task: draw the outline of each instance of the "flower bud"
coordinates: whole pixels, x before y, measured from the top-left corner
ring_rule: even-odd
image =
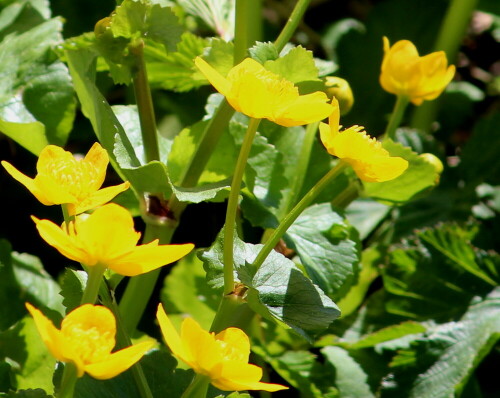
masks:
[[[423,159],[426,163],[431,164],[434,168],[437,174],[436,178],[435,183],[438,184],[440,179],[440,174],[443,172],[444,168],[443,164],[440,159],[431,153],[424,153],[419,155],[419,157]]]
[[[349,112],[352,107],[354,103],[354,99],[353,94],[351,88],[349,84],[346,80],[339,77],[333,76],[328,76],[325,80],[325,92],[330,100],[334,97],[338,100],[340,109],[340,114],[343,115]]]

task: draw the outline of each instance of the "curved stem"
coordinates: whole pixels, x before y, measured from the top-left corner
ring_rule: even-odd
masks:
[[[285,26],[276,40],[274,44],[277,49],[279,53],[289,41],[299,24],[311,0],[298,0]]]
[[[73,398],[74,392],[75,387],[77,379],[77,369],[75,364],[71,362],[67,362],[69,363],[65,363],[64,369],[59,390],[57,394],[57,398]]]
[[[301,200],[287,215],[280,224],[273,234],[267,241],[258,254],[252,265],[257,269],[259,268],[287,230],[299,216],[331,181],[341,173],[347,167],[346,163],[339,161],[339,163],[324,176]]]
[[[144,42],[139,40],[130,46],[130,51],[135,57],[136,63],[133,78],[133,84],[140,122],[143,143],[146,160],[148,162],[160,159],[156,124],[153,105],[144,56]]]
[[[392,113],[388,124],[383,139],[390,139],[395,140],[395,135],[397,129],[400,125],[406,108],[409,103],[409,99],[407,96],[399,95],[398,94],[394,109]]]
[[[232,182],[231,187],[226,214],[224,234],[224,246],[223,250],[224,268],[224,294],[228,294],[232,292],[234,288],[233,261],[234,238],[236,217],[239,195],[244,172],[247,161],[256,132],[260,122],[260,119],[251,118],[240,150]]]
[[[119,308],[122,316],[124,329],[129,333],[134,332],[150,299],[162,268],[158,268],[145,274],[131,277],[124,293],[120,301]],[[148,243],[155,239],[159,238],[160,244],[166,244],[170,242],[175,229],[165,225],[160,225],[146,224],[146,229],[144,234],[143,243]]]

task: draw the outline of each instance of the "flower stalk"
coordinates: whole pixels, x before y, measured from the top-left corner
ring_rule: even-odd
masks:
[[[288,229],[299,216],[312,202],[331,181],[341,174],[348,164],[340,160],[339,163],[317,182],[315,186],[309,191],[285,217],[274,232],[269,238],[258,254],[252,265],[257,269],[261,266],[267,257]]]
[[[409,103],[409,98],[404,95],[398,95],[393,111],[391,114],[383,139],[387,139],[396,140],[396,130],[400,125],[404,115],[405,110]]]
[[[226,214],[224,232],[224,246],[223,250],[224,268],[224,295],[230,294],[234,288],[234,273],[233,269],[234,259],[233,254],[236,216],[241,185],[245,168],[254,138],[260,123],[260,119],[251,118],[241,147],[232,181]]]
[[[77,367],[72,363],[70,362],[65,364],[60,386],[59,391],[57,394],[57,398],[73,398],[75,388],[77,379]]]
[[[297,28],[311,0],[298,0],[285,26],[279,35],[274,44],[279,54],[284,47],[288,42]]]

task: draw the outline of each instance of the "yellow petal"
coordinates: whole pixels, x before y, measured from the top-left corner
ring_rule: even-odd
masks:
[[[42,194],[45,199],[47,203],[43,203],[41,199],[36,195],[35,196],[44,204],[52,205],[57,204],[73,203],[77,202],[77,198],[63,186],[57,181],[53,179],[50,175],[42,174],[38,174],[34,181],[37,187],[38,191]]]
[[[146,273],[165,265],[176,261],[188,254],[194,248],[194,244],[168,245],[158,245],[158,240],[147,244],[138,246],[124,255],[109,259],[106,264],[109,268],[122,275],[129,276],[134,276]]]
[[[154,347],[155,343],[152,341],[146,341],[126,348],[113,353],[108,356],[107,359],[101,362],[92,363],[85,366],[85,372],[86,372],[93,377],[100,380],[108,379],[112,378],[125,371],[141,359],[144,354],[149,350]]]
[[[26,307],[30,313],[34,320],[37,329],[43,341],[53,356],[58,360],[63,361],[66,359],[61,349],[63,346],[62,341],[63,339],[59,331],[48,318],[45,317],[42,312],[37,309],[30,304],[26,302]]]
[[[133,218],[128,210],[116,204],[110,203],[95,210],[91,215],[84,219],[78,219],[76,222],[76,228],[78,240],[87,253],[92,256],[103,265],[110,266],[109,261],[133,250],[140,237],[140,233],[135,232]]]
[[[51,175],[54,171],[54,165],[59,165],[74,162],[74,156],[70,152],[66,151],[62,148],[54,145],[47,145],[40,153],[39,158],[37,164],[37,173],[40,174]]]
[[[262,369],[255,365],[237,362],[238,361],[229,361],[224,362],[223,369],[221,373],[221,378],[216,380],[211,381],[214,386],[224,391],[262,390],[271,392],[288,389],[288,387],[276,384],[264,383],[259,381],[262,377]]]
[[[211,378],[219,376],[221,365],[223,358],[219,345],[216,343],[214,335],[206,331],[192,318],[186,318],[181,325],[181,332],[180,336],[186,351],[189,351],[190,355],[193,359],[193,363],[190,364],[195,372],[207,375]]]
[[[395,179],[401,175],[408,167],[408,161],[399,157],[385,157],[383,158],[378,158],[372,159],[366,164],[359,163],[359,164],[352,166],[359,178],[367,182],[383,182]]]
[[[130,182],[124,182],[124,183],[114,186],[107,187],[96,191],[86,198],[80,202],[78,202],[75,208],[76,214],[79,214],[91,209],[96,208],[105,204],[112,200],[116,196],[120,193],[126,190],[130,187]]]
[[[36,224],[36,227],[40,235],[46,242],[57,250],[63,255],[72,260],[89,265],[96,265],[89,260],[89,256],[82,248],[77,245],[75,240],[73,239],[64,231],[60,227],[48,220],[40,220],[35,217],[31,217]]]
[[[107,166],[109,162],[109,157],[106,150],[102,148],[100,144],[96,142],[90,149],[83,160],[83,161],[92,165],[96,172],[95,174],[95,178],[89,186],[89,190],[98,190],[102,185],[104,181],[106,173]],[[100,203],[102,204],[106,202]]]
[[[238,328],[230,327],[217,334],[214,338],[222,342],[221,346],[223,350],[222,353],[224,360],[233,360],[242,362],[247,363],[249,359],[250,349],[250,342],[248,337],[245,332]]]
[[[175,356],[182,360],[188,364],[193,363],[193,358],[190,352],[186,350],[182,341],[181,338],[170,320],[164,310],[162,304],[159,304],[157,310],[157,317],[164,340],[167,345]]]
[[[195,64],[198,68],[208,80],[216,89],[219,92],[225,96],[230,90],[231,86],[230,82],[205,61],[200,57],[196,57]]]
[[[9,163],[5,161],[2,161],[1,164],[10,175],[16,180],[26,187],[42,204],[46,205],[50,205],[55,204],[47,199],[42,190],[41,192],[34,180],[28,177],[19,171]]]
[[[274,121],[278,124],[288,127],[302,125],[312,123],[329,117],[333,110],[332,105],[328,104],[328,98],[324,92],[316,92],[313,93],[297,97],[295,101],[280,112]]]

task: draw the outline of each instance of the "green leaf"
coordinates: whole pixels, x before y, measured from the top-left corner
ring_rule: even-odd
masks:
[[[264,65],[266,61],[274,61],[278,59],[279,55],[274,43],[270,42],[257,42],[254,46],[249,49],[249,53],[251,57],[260,63]]]
[[[81,300],[87,281],[87,273],[84,271],[77,271],[67,268],[65,271],[61,281],[61,291],[60,293],[63,298],[63,304],[66,309],[66,313],[70,312],[77,307],[81,305]]]
[[[203,269],[203,262],[197,258],[195,253],[192,252],[177,263],[165,279],[163,288],[161,294],[161,300],[168,314],[179,313],[183,315],[188,315],[196,319],[205,330],[209,330],[215,314],[221,296],[206,283],[206,275]]]
[[[349,205],[345,211],[346,217],[350,224],[354,226],[359,233],[361,241],[368,237],[389,213],[392,208],[388,206],[368,198],[360,198],[355,200]]]
[[[360,244],[357,238],[355,230],[348,226],[340,215],[336,213],[330,204],[318,204],[307,208],[297,219],[287,231],[285,239],[289,246],[296,250],[307,273],[312,280],[316,284],[327,294],[331,297],[340,297],[344,295],[357,277],[358,271]]]
[[[395,204],[402,204],[413,199],[425,191],[435,186],[439,180],[439,175],[433,166],[408,148],[389,140],[383,142],[383,147],[388,150],[391,156],[398,156],[406,159],[409,163],[408,169],[400,176],[390,181],[377,183],[373,182],[363,182],[364,190],[363,195],[380,201],[384,203]]]
[[[186,187],[176,186],[172,184],[171,185],[172,190],[180,201],[188,203],[199,203],[205,201],[211,201],[220,202],[228,197],[231,186],[232,178],[228,178],[218,182],[205,184],[201,186],[190,188],[192,187]]]
[[[318,71],[313,58],[312,52],[307,50],[300,46],[293,48],[286,54],[275,60],[269,60],[264,63],[264,67],[274,73],[294,83],[318,80]]]
[[[324,347],[321,351],[327,362],[335,368],[334,385],[338,389],[340,397],[359,398],[374,398],[375,396],[367,382],[368,376],[358,363],[351,357],[347,351],[339,347],[329,346],[331,347]]]
[[[475,296],[485,294],[499,283],[500,257],[497,253],[484,253],[470,244],[472,229],[463,229],[454,224],[442,224],[435,228],[418,231],[416,236],[403,246],[394,248],[389,254],[389,264],[384,269],[383,275],[385,288],[393,295],[387,304],[388,311],[412,318],[423,319],[431,318],[449,320],[466,310],[471,299]]]
[[[467,311],[459,321],[442,324],[431,329],[421,337],[412,342],[409,348],[398,352],[391,364],[392,369],[390,382],[383,385],[382,397],[399,397],[422,398],[459,396],[469,377],[485,355],[491,350],[500,337],[500,288],[495,288],[487,296],[473,300]]]
[[[177,45],[177,50],[172,52],[166,53],[160,45],[153,42],[146,45],[144,52],[148,68],[148,77],[150,84],[154,87],[160,87],[164,89],[182,92],[191,90],[207,83],[206,79],[199,75],[193,62],[196,57],[202,55],[203,49],[209,46],[209,40],[204,38],[199,37],[189,32],[182,33],[180,42]],[[200,76],[197,80],[195,76]]]
[[[56,57],[51,48],[62,41],[61,33],[63,23],[58,19],[53,19],[43,22],[19,34],[14,33],[7,36],[0,43],[0,73],[2,77],[2,83],[0,87],[0,125],[1,131],[37,156],[46,144],[64,145],[72,127],[76,106],[73,90],[67,69]]]
[[[236,279],[245,284],[249,289],[247,296],[249,306],[256,312],[268,318],[274,319],[287,325],[305,338],[311,340],[313,336],[324,330],[341,314],[334,302],[333,302],[297,268],[294,263],[275,251],[271,253],[258,270],[253,269],[251,265],[262,246],[245,243],[236,237],[234,244],[234,256]],[[200,253],[200,257],[204,262],[204,267],[207,273],[207,281],[213,288],[219,288],[223,286],[223,233],[220,233],[212,247],[208,250]]]
[[[205,53],[202,58],[206,61],[223,76],[226,76],[233,66],[233,60],[234,46],[232,42],[228,42],[214,37],[209,43],[208,47],[205,51]],[[195,72],[193,75],[193,80],[202,82],[205,84],[209,84],[209,83],[205,76],[195,67],[193,62],[193,68]]]
[[[500,139],[495,133],[500,122],[500,114],[494,113],[486,118],[482,119],[475,125],[473,133],[463,149],[459,166],[459,173],[469,185],[476,185],[482,182],[494,181],[495,185],[500,182],[498,177],[500,166],[499,156],[495,156],[494,150],[500,143]]]
[[[0,333],[0,340],[2,343],[0,346],[0,358],[8,360],[12,367],[11,376],[15,384],[18,389],[29,389],[40,388],[51,394],[53,393],[52,377],[56,362],[46,347],[40,336],[33,320],[30,316],[26,316],[12,328]]]
[[[182,33],[183,28],[179,24],[176,17],[170,8],[144,1],[124,0],[116,9],[111,18],[110,25],[110,29],[115,37],[124,37],[130,39],[140,37],[149,38],[163,44],[167,51],[174,51]]]
[[[6,395],[2,395],[2,397],[9,398],[50,398],[54,397],[51,395],[47,395],[47,393],[42,389],[36,388],[37,389],[18,390],[15,392],[10,392]]]
[[[4,240],[0,240],[0,330],[6,329],[22,318],[26,312],[24,304],[27,300],[37,307],[46,307],[63,314],[64,309],[62,305],[62,300],[58,293],[60,289],[57,283],[45,272],[39,259],[28,254],[23,254],[12,252],[10,244]]]

